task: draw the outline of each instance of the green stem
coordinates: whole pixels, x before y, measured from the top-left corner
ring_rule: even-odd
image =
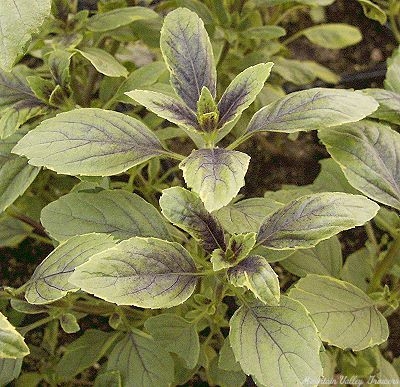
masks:
[[[245,133],[245,134],[239,137],[233,142],[228,146],[225,148],[229,150],[233,150],[235,149],[244,142],[251,137],[252,133]]]
[[[298,31],[286,39],[282,42],[281,43],[281,44],[286,46],[288,45],[299,38],[303,35],[303,31]]]
[[[392,31],[398,43],[399,41],[400,43],[400,31],[396,20],[395,9],[396,4],[393,2],[391,2],[389,12],[389,18]]]
[[[374,274],[371,281],[369,288],[369,292],[371,293],[379,290],[383,278],[389,271],[393,266],[398,258],[400,253],[400,233],[398,233],[395,239],[392,243],[389,249],[383,259],[377,263]]]
[[[26,335],[26,333],[32,330],[42,326],[58,318],[58,316],[52,315],[47,317],[46,317],[26,326],[20,327],[17,328],[17,329],[22,336]]]
[[[374,248],[375,252],[375,255],[378,256],[380,251],[379,243],[378,242],[375,235],[371,222],[367,222],[365,225],[365,229],[368,237],[368,239],[372,244]]]
[[[279,15],[271,24],[277,25],[281,23],[291,12],[303,9],[308,7],[303,5],[299,5],[290,8],[282,13],[278,14]]]
[[[375,217],[375,221],[378,225],[380,224],[385,230],[385,231],[389,232],[390,236],[394,239],[397,235],[398,231],[397,229],[392,227],[385,219],[383,216],[378,213]]]
[[[180,154],[170,151],[165,151],[162,153],[166,156],[176,160],[183,161],[187,157]]]

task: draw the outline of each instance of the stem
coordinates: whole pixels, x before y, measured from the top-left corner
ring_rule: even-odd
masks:
[[[275,21],[272,22],[272,24],[277,25],[283,21],[290,13],[294,11],[304,9],[308,7],[303,5],[298,5],[293,7],[292,7],[282,13],[277,17]]]
[[[31,218],[25,215],[20,213],[14,208],[13,209],[9,208],[7,211],[7,214],[12,217],[21,221],[29,225],[35,229],[33,230],[35,234],[39,235],[47,239],[48,239],[48,236],[46,232],[44,227],[38,222]]]
[[[368,237],[368,239],[372,244],[374,248],[376,256],[378,256],[380,251],[379,243],[378,242],[375,235],[371,222],[367,222],[365,225],[365,229]]]
[[[390,235],[393,239],[396,238],[398,231],[397,229],[392,227],[385,219],[383,216],[378,213],[375,217],[375,221],[376,223],[380,223],[386,231],[388,231]]]
[[[399,41],[400,43],[400,32],[395,16],[395,6],[396,6],[394,2],[391,2],[389,10],[389,15],[390,23],[392,30],[393,33],[398,43]]]
[[[286,46],[299,38],[303,35],[303,31],[299,31],[295,33],[282,42],[281,43],[281,44]]]
[[[236,148],[244,142],[251,137],[252,133],[245,133],[245,134],[239,137],[233,142],[228,146],[225,148],[229,150],[233,150]]]
[[[163,154],[166,155],[166,156],[176,160],[182,161],[187,157],[180,154],[170,151],[164,151]]]
[[[28,332],[39,327],[48,323],[58,318],[57,316],[52,315],[47,317],[46,317],[26,326],[20,327],[17,328],[17,329],[22,336],[23,336]]]
[[[370,293],[379,290],[383,278],[389,271],[395,263],[400,253],[400,233],[398,233],[395,239],[391,245],[385,256],[382,260],[378,262],[375,268],[375,271],[370,283],[369,290]]]

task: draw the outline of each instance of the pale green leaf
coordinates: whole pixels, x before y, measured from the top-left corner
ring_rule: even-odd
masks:
[[[304,277],[308,274],[312,274],[329,275],[333,277],[339,277],[340,272],[342,265],[342,258],[341,245],[337,237],[335,236],[319,243],[315,247],[308,249],[304,249],[296,251],[287,258],[281,262],[281,265],[290,272],[300,277]]]
[[[181,304],[193,293],[197,282],[196,269],[192,258],[189,254],[180,244],[165,241],[161,239],[134,237],[120,243],[116,246],[94,256],[86,263],[78,267],[70,278],[70,282],[76,286],[105,300],[120,305],[133,305],[146,308],[166,308]]]
[[[244,372],[240,369],[237,371],[228,371],[220,368],[219,363],[219,356],[215,356],[211,361],[209,366],[208,373],[210,381],[216,385],[223,387],[241,387],[245,384],[246,380],[246,376]]]
[[[273,25],[263,25],[265,26],[253,27],[249,28],[242,32],[243,37],[250,39],[257,39],[265,41],[274,40],[286,35],[285,29],[281,27]]]
[[[180,164],[186,184],[198,194],[209,212],[217,210],[226,205],[237,195],[240,189],[245,183],[244,179],[250,160],[249,156],[241,152],[217,148],[212,149],[203,149],[195,150],[184,160]]]
[[[327,239],[340,232],[363,224],[375,216],[379,208],[377,204],[360,195],[354,195],[342,193],[319,193],[303,196],[292,201],[266,218],[262,224],[258,233],[257,242],[269,248],[278,249],[292,249],[313,247],[322,240]]]
[[[160,46],[164,59],[171,74],[171,83],[178,95],[179,95],[191,110],[196,111],[197,107],[197,102],[200,96],[203,86],[206,86],[214,97],[216,93],[216,72],[212,48],[209,38],[205,29],[203,21],[193,12],[185,8],[179,8],[167,14],[161,32]]]
[[[110,333],[92,329],[88,329],[77,339],[65,347],[64,354],[58,363],[55,368],[56,377],[58,382],[64,382],[72,380],[75,376],[87,368],[90,367],[102,357],[111,346],[117,337],[115,332]]]
[[[200,130],[195,113],[190,109],[180,100],[174,97],[164,94],[147,90],[135,90],[125,93],[126,95],[144,106],[150,111],[156,114],[160,117],[185,128],[192,131],[200,131]]]
[[[289,293],[290,297],[295,299],[303,304],[309,312],[319,331],[322,340],[330,344],[343,349],[351,349],[357,351],[385,342],[389,334],[387,322],[383,315],[379,312],[373,301],[360,289],[349,283],[325,276],[311,274],[299,280]]]
[[[17,133],[0,142],[0,212],[4,211],[9,206],[24,193],[37,176],[40,169],[34,166],[28,165],[28,160],[24,157],[20,157],[11,153],[11,150],[26,131],[26,127],[24,129]]]
[[[172,359],[169,354],[150,337],[146,335],[132,332],[126,334],[124,338],[118,342],[110,354],[107,365],[107,370],[118,370],[121,375],[123,387],[144,387],[146,386],[169,387],[174,379],[174,365]]]
[[[263,257],[255,255],[251,255],[232,268],[227,271],[227,277],[230,283],[237,287],[244,287],[251,291],[257,299],[258,298],[262,303],[271,306],[275,306],[279,305],[280,297],[280,287],[279,280],[277,275],[267,261]]]
[[[78,321],[75,315],[71,313],[63,313],[59,318],[60,326],[64,332],[69,334],[79,332],[80,328]]]
[[[2,54],[0,57],[0,67],[8,71],[11,69],[15,61],[23,54],[23,50],[33,34],[36,33],[47,17],[50,17],[51,5],[50,0],[42,0],[33,2],[29,0],[2,0],[0,19],[0,45]]]
[[[0,385],[6,385],[18,377],[21,371],[22,363],[22,359],[20,358],[16,359],[6,358],[0,358]]]
[[[230,321],[230,342],[236,358],[240,363],[244,372],[251,375],[262,385],[280,387],[303,385],[305,377],[317,381],[322,375],[322,367],[320,362],[319,353],[321,342],[318,336],[316,327],[301,304],[286,297],[282,297],[280,306],[266,306],[261,303],[247,306],[243,305],[235,313]]]
[[[347,24],[339,23],[331,23],[327,24],[320,24],[304,29],[301,33],[314,44],[330,49],[340,49],[359,43],[362,39],[361,31],[356,27]]]
[[[399,184],[400,176],[400,134],[383,124],[370,121],[362,121],[358,123],[320,131],[319,136],[333,158],[341,167],[350,184],[361,192],[375,200],[400,210],[400,188]]]
[[[41,222],[49,234],[58,241],[62,241],[76,235],[91,233],[102,233],[109,234],[118,239],[127,239],[134,236],[170,238],[164,219],[154,207],[139,196],[123,190],[104,190],[96,193],[82,192],[70,193],[44,207],[41,214]]]
[[[32,227],[21,221],[5,214],[0,214],[0,247],[15,247],[26,238],[30,235],[33,229]]]
[[[90,61],[97,71],[105,75],[112,77],[121,77],[119,76],[128,77],[128,70],[115,59],[112,55],[105,51],[101,49],[94,47],[88,47],[83,50],[75,50],[78,52],[85,58]]]
[[[371,117],[379,119],[393,123],[400,126],[400,94],[390,91],[382,89],[366,89],[362,91],[368,95],[374,98],[379,104],[379,108],[372,114],[369,116]]]
[[[400,50],[396,49],[393,54],[388,60],[388,67],[384,84],[386,90],[392,91],[396,93],[400,93]]]
[[[32,304],[45,304],[50,303],[61,298],[69,292],[80,290],[69,282],[69,278],[77,267],[85,262],[93,255],[111,247],[115,244],[111,236],[100,234],[87,234],[73,237],[62,243],[46,257],[44,261],[36,268],[31,278],[28,282],[25,292],[25,297],[28,302]]]
[[[24,339],[21,335],[2,313],[0,311],[0,358],[8,358],[12,359],[21,358],[29,354],[30,352],[28,346],[25,344]]]
[[[387,22],[387,17],[384,11],[376,4],[372,1],[368,0],[358,0],[362,7],[365,15],[366,16],[371,19],[378,21],[378,22],[383,25]]]
[[[94,108],[88,108],[74,110],[59,114],[55,117],[44,121],[36,128],[28,133],[15,147],[12,151],[18,154],[28,156],[30,165],[45,166],[59,173],[94,176],[108,176],[123,172],[130,168],[164,152],[160,142],[146,126],[138,120],[121,113]]]
[[[251,120],[246,131],[250,133],[257,131],[274,131],[290,133],[300,131],[307,131],[320,129],[358,121],[375,111],[378,107],[378,103],[371,97],[366,96],[358,92],[335,89],[314,88],[293,93],[263,108],[256,113]]]
[[[199,358],[200,348],[199,337],[195,325],[176,315],[166,313],[148,318],[145,322],[144,326],[154,339],[156,343],[169,352],[175,353],[185,361],[187,368],[191,369],[196,366]]]
[[[110,372],[105,372],[98,375],[95,380],[94,383],[94,387],[123,387],[122,384],[121,375],[119,371],[108,371]]]
[[[221,223],[224,229],[233,234],[237,234],[249,232],[258,232],[263,220],[269,215],[278,209],[282,207],[282,204],[270,199],[258,198],[252,198],[250,199],[246,199],[223,207],[215,212],[214,214]]]
[[[224,340],[223,344],[219,352],[218,364],[221,369],[228,371],[240,371],[242,370],[239,362],[236,360],[230,343],[229,336],[224,339]]]
[[[157,18],[158,14],[152,10],[148,8],[142,7],[136,6],[138,7],[127,7],[119,8],[112,10],[108,12],[100,13],[90,18],[87,27],[90,31],[99,32],[103,32],[113,30],[120,27],[127,25],[135,21],[142,20],[147,20]]]
[[[224,233],[219,223],[205,208],[200,198],[196,194],[181,187],[173,187],[163,190],[159,203],[163,214],[170,222],[184,230],[194,237],[203,247],[207,252],[211,252],[215,249],[219,248],[226,249]]]

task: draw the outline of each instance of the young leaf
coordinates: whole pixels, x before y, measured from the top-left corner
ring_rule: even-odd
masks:
[[[104,32],[112,30],[129,24],[135,21],[140,20],[147,20],[157,18],[158,14],[152,10],[148,8],[136,6],[134,7],[127,7],[119,8],[112,10],[108,12],[100,13],[90,18],[87,24],[87,28],[91,31],[96,32]]]
[[[61,315],[59,319],[60,325],[62,329],[65,333],[75,333],[79,331],[80,327],[77,319],[75,315],[71,313],[65,313]]]
[[[241,152],[217,148],[212,149],[204,149],[194,150],[186,159],[181,162],[179,166],[183,173],[186,184],[198,194],[209,212],[216,210],[226,205],[236,196],[240,188],[245,184],[244,179],[250,160],[249,156]]]
[[[115,332],[110,333],[92,329],[88,329],[77,339],[70,344],[66,346],[65,351],[61,359],[55,368],[56,377],[58,382],[64,382],[72,380],[75,376],[87,368],[92,366],[96,362],[105,355],[106,351],[111,347],[117,337]]]
[[[146,320],[144,325],[146,330],[149,332],[156,342],[156,343],[169,352],[175,353],[185,361],[187,368],[192,369],[196,366],[199,358],[200,348],[199,337],[195,325],[178,316],[173,314],[166,313],[151,317]]]
[[[341,167],[350,184],[361,192],[375,200],[400,210],[400,188],[399,184],[400,176],[400,135],[388,126],[379,123],[367,121],[362,121],[351,125],[346,125],[333,129],[329,129],[319,132],[320,138],[333,158]]]
[[[179,126],[182,126],[187,129],[193,131],[200,131],[200,130],[195,113],[191,110],[182,102],[177,98],[164,94],[152,91],[144,90],[133,90],[125,94],[147,108],[149,110],[161,117]]]
[[[352,284],[329,277],[311,274],[298,281],[289,293],[290,297],[302,303],[309,312],[317,327],[322,340],[343,349],[351,349],[357,351],[380,344],[388,338],[388,325],[384,316],[380,313],[372,300],[362,291]]]
[[[40,169],[34,166],[28,165],[28,160],[24,157],[20,157],[11,153],[11,150],[26,132],[27,126],[19,131],[21,132],[16,133],[4,140],[0,141],[0,212],[4,211],[9,206],[21,195],[24,193],[34,180],[39,173]]]
[[[387,18],[387,17],[384,11],[376,4],[369,0],[358,0],[358,1],[361,5],[363,9],[365,16],[369,18],[377,21],[382,25],[386,24]]]
[[[21,371],[22,363],[22,359],[20,358],[15,359],[9,358],[0,358],[0,385],[5,386],[13,380],[17,378],[19,375]]]
[[[327,24],[320,24],[304,29],[301,33],[314,44],[330,49],[340,49],[359,43],[362,39],[362,34],[358,28],[344,23],[331,23]]]
[[[103,233],[111,235],[118,239],[127,239],[134,236],[155,237],[171,239],[163,218],[153,206],[137,195],[123,190],[104,190],[96,193],[75,192],[65,195],[43,208],[41,215],[41,222],[49,234],[58,241],[62,241],[76,235],[91,233]]]
[[[252,199],[247,199],[228,205],[217,210],[214,214],[221,223],[224,229],[228,231],[231,234],[239,234],[249,232],[258,232],[263,220],[269,215],[282,207],[282,204],[270,199],[262,198],[250,198]]]
[[[110,372],[105,372],[98,375],[95,380],[94,383],[94,387],[123,387],[122,382],[121,375],[119,371],[108,371]]]
[[[236,119],[243,111],[249,107],[261,90],[270,74],[273,63],[269,62],[270,63],[262,63],[248,68],[234,78],[222,96],[218,104],[219,116],[219,121],[218,125],[220,129],[226,124]]]
[[[127,77],[129,73],[127,69],[122,65],[111,55],[107,52],[101,49],[93,47],[88,47],[83,50],[75,50],[78,52],[85,58],[91,62],[91,63],[96,69],[99,72],[110,77]]]
[[[36,33],[46,18],[50,16],[51,4],[51,0],[43,0],[34,2],[27,0],[2,0],[2,10],[0,16],[0,45],[2,48],[2,54],[0,58],[0,67],[8,71],[10,71],[14,63],[23,52],[23,50],[33,34]]]
[[[314,247],[309,249],[304,249],[296,251],[287,258],[281,262],[281,265],[288,271],[300,277],[304,277],[308,274],[312,274],[329,275],[333,277],[339,277],[342,264],[342,256],[341,245],[337,237],[334,236],[319,243]]]
[[[305,90],[289,94],[285,97],[262,108],[254,115],[249,124],[247,130],[250,133],[258,131],[273,131],[290,133],[294,132],[315,130],[343,124],[358,121],[375,111],[378,107],[378,103],[372,98],[364,95],[360,93],[346,90],[334,89],[314,88],[309,90]]]
[[[10,359],[22,358],[30,353],[28,346],[25,344],[24,339],[21,335],[2,313],[0,311],[0,358],[12,358]]]
[[[207,87],[203,86],[199,99],[197,103],[197,119],[201,130],[208,133],[216,130],[217,128],[219,117],[219,111],[216,103],[214,98],[210,92]]]
[[[163,191],[162,195],[159,202],[163,214],[170,222],[186,231],[196,239],[204,248],[207,252],[211,252],[215,249],[220,248],[225,249],[225,240],[223,231],[217,220],[205,209],[204,205],[198,196],[194,193],[180,187],[173,187]]]
[[[47,58],[49,68],[55,82],[59,85],[63,87],[67,86],[70,79],[70,72],[69,70],[71,59],[74,54],[73,52],[66,51],[59,49],[57,49],[51,52],[50,52]]]
[[[313,247],[322,240],[327,239],[340,232],[363,224],[375,216],[380,206],[361,195],[354,195],[342,193],[319,193],[303,196],[292,201],[266,218],[262,224],[258,233],[257,243],[269,248],[278,249],[292,249]]]
[[[229,282],[238,287],[244,287],[251,291],[257,299],[258,298],[262,303],[271,306],[275,306],[279,305],[280,297],[280,289],[279,280],[277,275],[267,261],[262,256],[253,255],[248,257],[237,265],[227,271],[227,275]]]
[[[61,298],[69,292],[79,290],[79,287],[74,286],[68,281],[71,275],[77,267],[87,261],[91,256],[115,245],[112,237],[101,234],[87,234],[73,237],[67,241],[60,244],[35,270],[31,278],[27,284],[25,295],[26,300],[32,304],[46,304],[52,302]]]
[[[133,305],[145,308],[166,308],[178,305],[182,303],[191,296],[197,283],[196,270],[193,260],[187,251],[180,244],[165,241],[160,239],[134,237],[120,243],[116,246],[94,256],[87,262],[78,267],[70,279],[71,283],[96,296],[119,305]]]
[[[36,128],[30,132],[14,147],[13,152],[18,154],[27,156],[31,165],[44,166],[59,173],[94,176],[107,176],[120,173],[155,156],[161,155],[163,151],[162,145],[153,133],[140,121],[121,113],[94,108],[88,108],[74,110],[59,114],[55,117],[44,121]]]
[[[400,126],[400,94],[390,91],[382,89],[366,89],[362,92],[374,98],[379,104],[379,108],[373,113],[369,116],[371,117],[387,121],[395,124]]]
[[[126,334],[124,338],[117,343],[109,356],[107,367],[108,370],[119,370],[122,378],[122,385],[125,387],[140,387],[147,386],[168,387],[174,381],[174,364],[170,355],[149,336],[132,332]]]
[[[253,305],[243,305],[235,313],[230,321],[230,341],[235,357],[239,362],[244,372],[253,376],[260,385],[279,387],[302,385],[305,378],[318,381],[322,374],[322,367],[320,362],[319,353],[321,342],[318,336],[316,327],[301,304],[286,297],[282,297],[280,306],[266,306],[260,302]]]
[[[167,14],[161,32],[160,46],[165,61],[171,73],[171,83],[178,95],[179,95],[191,110],[196,111],[197,105],[203,86],[207,86],[214,98],[216,93],[216,72],[212,48],[209,38],[205,29],[203,21],[193,12],[185,8],[179,8]]]
[[[388,59],[388,68],[384,84],[386,89],[394,92],[400,94],[400,50],[396,48],[392,57]]]

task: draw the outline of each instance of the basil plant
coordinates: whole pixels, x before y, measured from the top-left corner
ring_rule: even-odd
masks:
[[[331,376],[330,358],[335,350],[366,351],[386,341],[389,325],[378,307],[380,301],[338,274],[342,263],[336,261],[334,272],[317,270],[307,272],[289,289],[280,281],[277,261],[293,266],[320,248],[340,250],[337,233],[365,224],[377,215],[379,207],[372,199],[398,208],[398,197],[392,200],[392,176],[369,189],[371,174],[369,148],[358,147],[360,153],[355,153],[354,131],[372,142],[371,147],[379,147],[375,134],[370,136],[363,129],[380,130],[376,123],[361,120],[377,111],[378,103],[366,93],[335,89],[316,88],[292,93],[258,110],[243,131],[231,142],[228,136],[244,110],[252,104],[269,76],[273,63],[259,63],[239,73],[222,93],[217,88],[217,75],[212,46],[202,21],[195,12],[180,7],[165,16],[160,39],[161,52],[169,73],[171,86],[126,90],[125,98],[153,113],[162,128],[154,132],[148,127],[141,107],[135,116],[96,107],[71,107],[58,114],[48,117],[35,127],[24,126],[1,145],[11,161],[20,165],[18,178],[31,182],[42,167],[62,175],[76,176],[81,180],[71,191],[46,205],[41,212],[41,225],[56,246],[37,268],[29,281],[19,289],[4,288],[0,294],[20,313],[45,316],[29,325],[14,327],[4,314],[0,314],[0,370],[12,380],[18,372],[23,357],[40,349],[26,343],[23,336],[33,328],[47,324],[46,342],[50,342],[59,325],[67,333],[77,332],[85,316],[92,315],[108,318],[105,329],[88,329],[60,353],[48,344],[53,361],[38,379],[44,378],[53,385],[71,381],[78,374],[97,362],[99,370],[94,385],[153,386],[179,385],[196,378],[208,381],[211,385],[242,386],[249,375],[258,386],[318,385],[321,378]],[[357,191],[333,192],[330,188],[298,191],[241,200],[238,193],[244,185],[250,157],[236,148],[252,136],[267,131],[289,133],[316,130]],[[149,190],[155,170],[164,163],[170,166],[173,179],[164,178],[156,187],[160,195],[147,197],[135,193],[131,177],[146,166]],[[391,131],[385,144],[393,147],[389,161],[395,169],[397,134]],[[174,129],[186,141],[169,140]],[[92,21],[91,29],[100,29],[105,21]],[[82,55],[87,58],[97,53],[86,50]],[[164,119],[177,126],[165,128]],[[109,65],[117,72],[123,69]]]

